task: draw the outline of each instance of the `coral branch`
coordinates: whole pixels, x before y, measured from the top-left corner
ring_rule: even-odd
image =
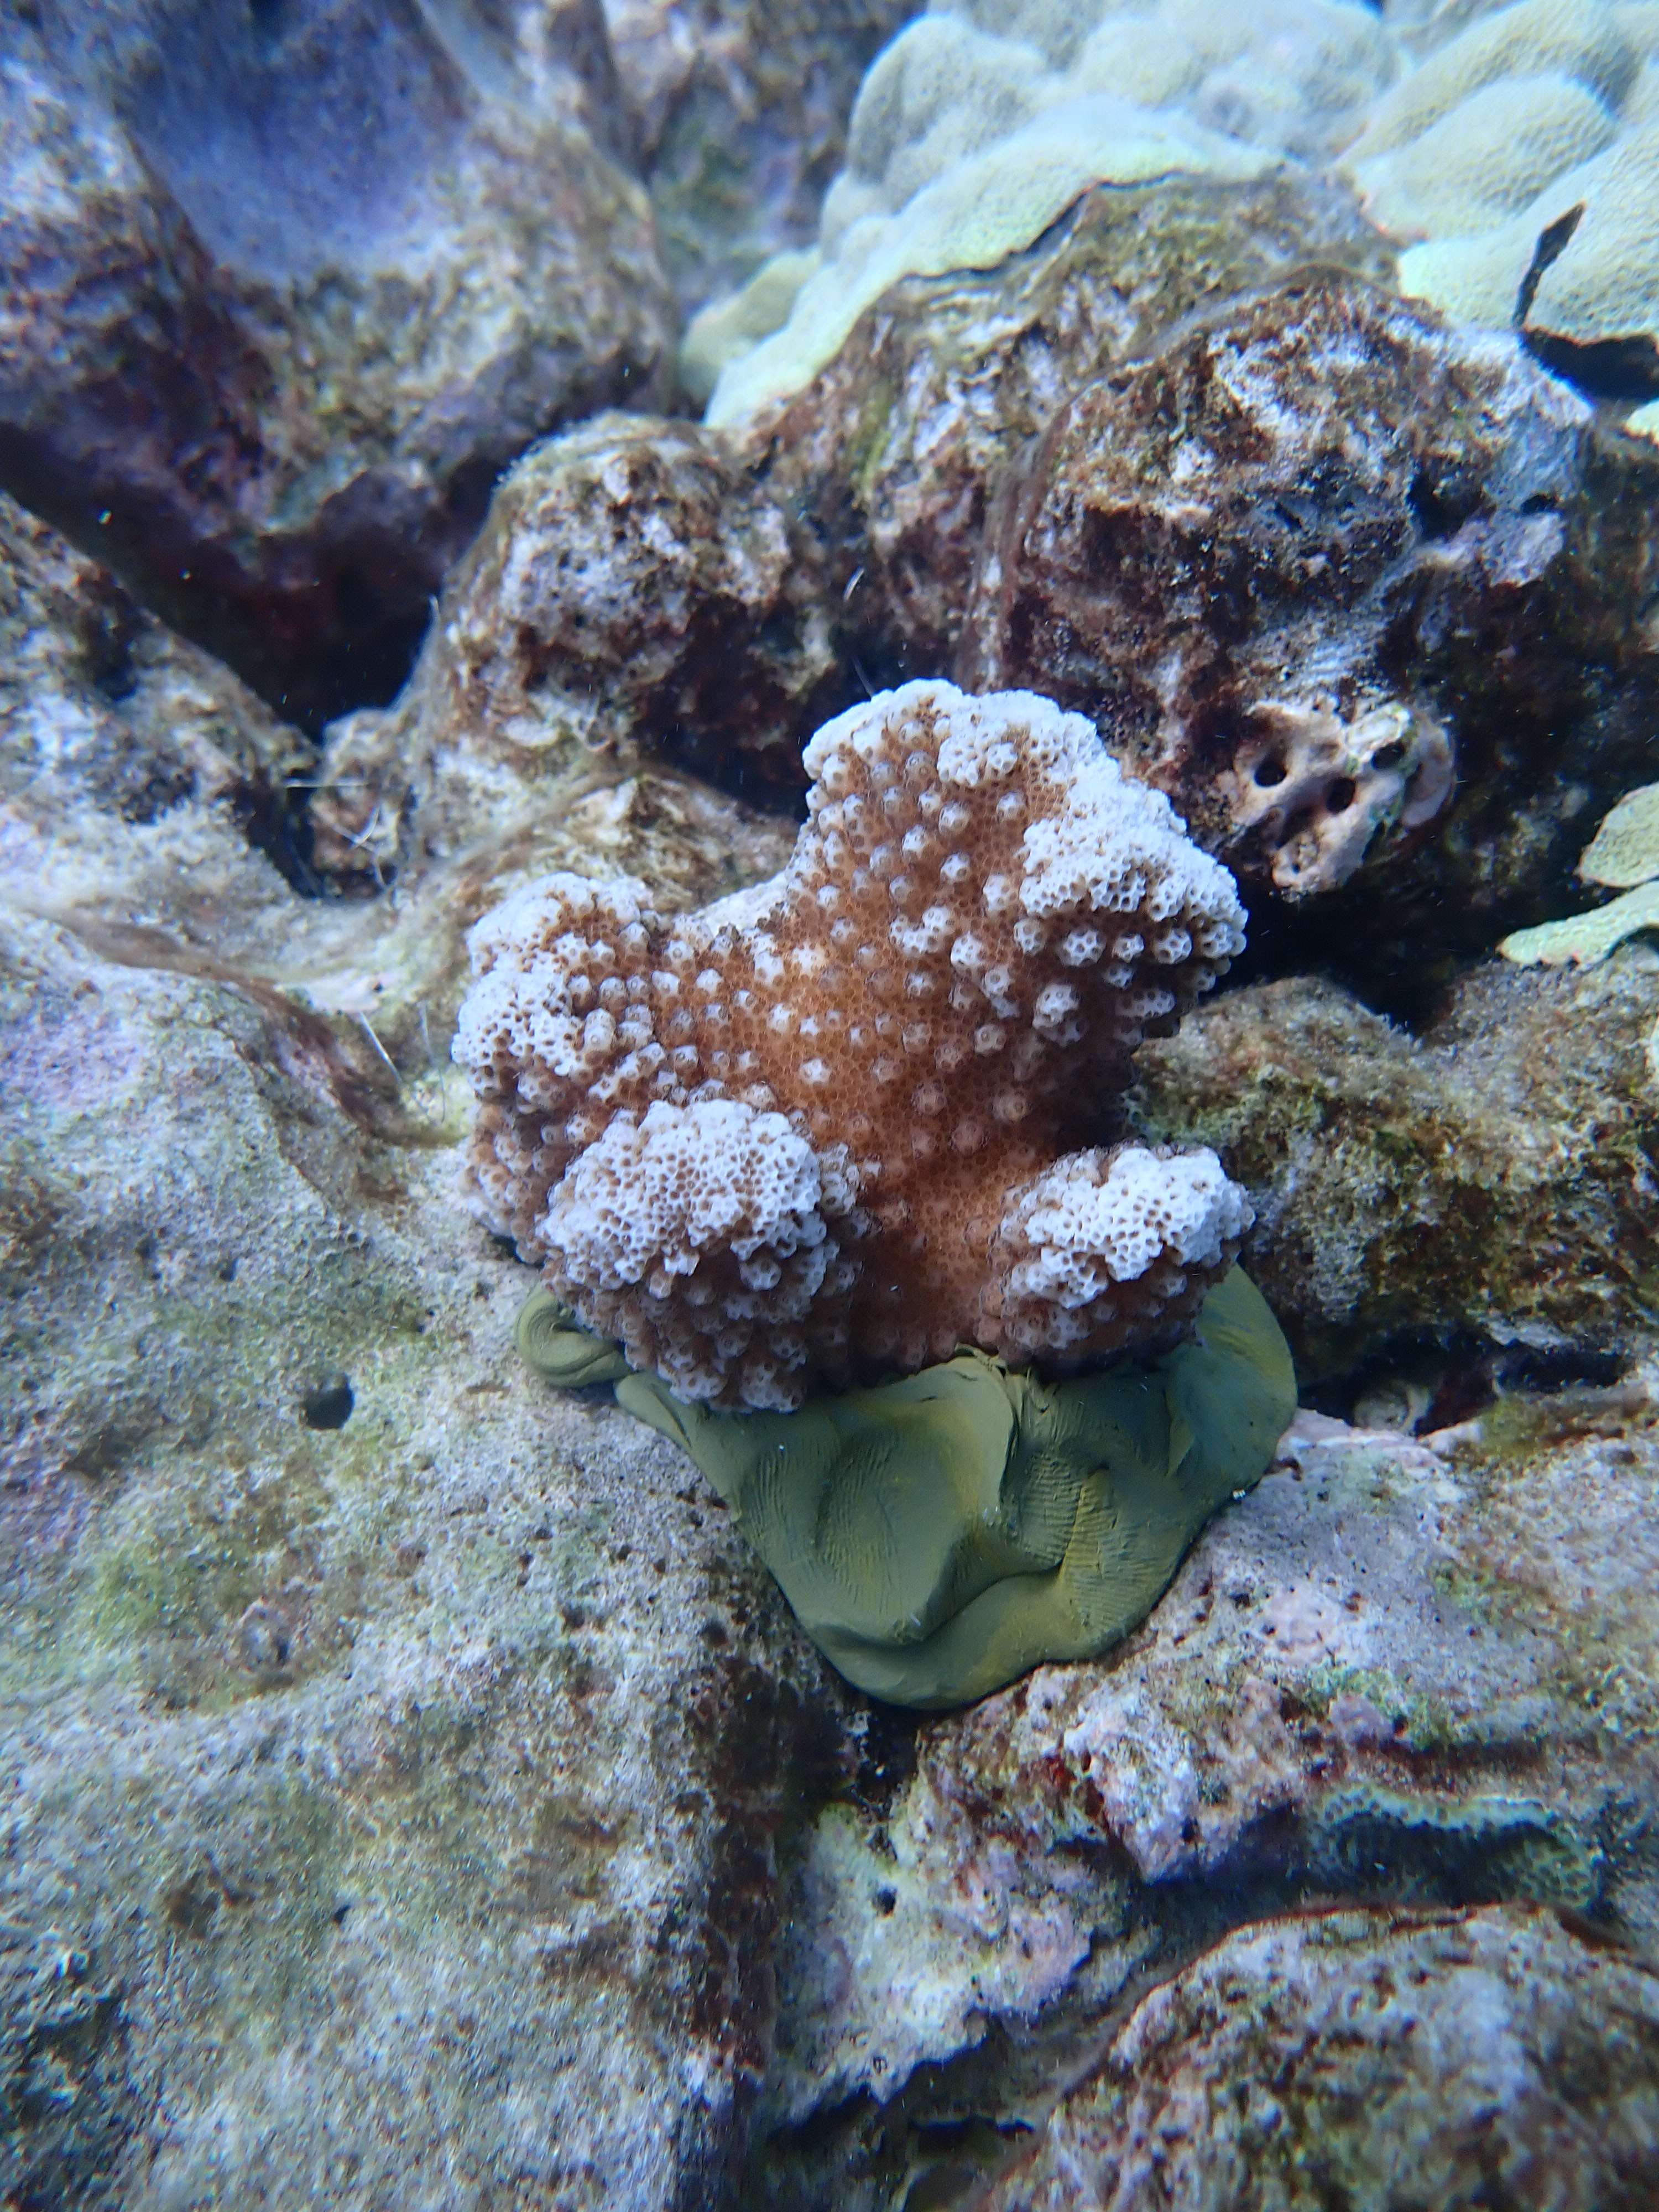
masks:
[[[471,1153],[473,1201],[583,1316],[688,1399],[780,1408],[799,1404],[810,1382],[921,1365],[969,1342],[1012,1358],[1066,1365],[1171,1331],[1230,1264],[1249,1210],[1212,1155],[1128,1146],[1058,1158],[1068,1139],[1095,1135],[1143,1036],[1165,1033],[1243,946],[1243,915],[1231,877],[1189,842],[1164,798],[1124,778],[1087,721],[1029,693],[971,698],[939,682],[886,693],[824,726],[806,748],[809,820],[779,877],[696,915],[662,919],[637,881],[547,878],[483,920],[471,939],[475,974],[453,1048],[483,1101]]]

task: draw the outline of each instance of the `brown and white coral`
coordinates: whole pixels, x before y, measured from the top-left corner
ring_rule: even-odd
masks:
[[[811,1387],[920,1367],[967,1345],[1059,1370],[1177,1331],[1231,1262],[1250,1209],[1213,1154],[1127,1143],[1094,1146],[1143,1036],[1164,1034],[1243,945],[1243,911],[1228,872],[1191,843],[1164,797],[1124,777],[1088,721],[1028,692],[971,697],[939,681],[881,694],[821,728],[805,749],[808,816],[787,867],[766,883],[692,915],[659,916],[642,883],[555,875],[526,887],[478,923],[469,940],[475,975],[453,1048],[482,1101],[470,1152],[471,1202],[490,1227],[510,1236],[581,1318],[684,1398],[732,1406],[793,1407]]]

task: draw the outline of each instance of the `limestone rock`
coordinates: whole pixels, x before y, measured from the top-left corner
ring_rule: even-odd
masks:
[[[308,721],[392,693],[406,669],[440,578],[477,527],[497,472],[550,426],[613,400],[663,389],[674,324],[642,189],[618,159],[620,117],[598,2],[396,13],[371,0],[308,0],[273,17],[210,0],[131,0],[129,6],[40,10],[13,25],[1,82],[0,265],[8,272],[0,328],[0,482],[115,566],[143,601],[216,650],[293,719]]]
[[[1635,947],[1577,973],[1485,965],[1456,986],[1440,1016],[1416,1040],[1329,983],[1297,978],[1237,991],[1188,1017],[1179,1036],[1143,1050],[1132,1112],[1151,1136],[1212,1144],[1249,1193],[1257,1216],[1243,1255],[1290,1336],[1304,1382],[1413,1339],[1444,1346],[1461,1335],[1486,1346],[1628,1357],[1655,1340],[1647,1282],[1656,1255],[1653,1180],[1646,1153],[1656,1103],[1644,1051],[1659,1012],[1659,969]]]
[[[1189,2212],[1273,2212],[1387,2200],[1406,2173],[1419,2202],[1449,2206],[1493,2196],[1578,2212],[1638,2201],[1659,2187],[1651,2113],[1659,2043],[1659,1976],[1646,1960],[1594,1942],[1546,1911],[1502,1908],[1411,1915],[1336,1911],[1240,1929],[1140,2003],[1110,2045],[1097,2076],[1069,2094],[983,2202],[990,2212],[1066,2212],[1085,2200],[1113,2212],[1146,2203],[1148,2183]]]
[[[1492,1927],[1518,1931],[1510,2020],[1581,2020],[1620,2089],[1608,2112],[1654,2081],[1651,2039],[1622,2044],[1592,1986],[1604,1969],[1632,1996],[1650,1989],[1659,1879],[1650,1835],[1656,1682],[1638,1656],[1653,1645],[1655,1370],[1617,1387],[1510,1405],[1441,1449],[1301,1416],[1262,1484],[1210,1525],[1147,1626],[1108,1662],[1042,1671],[966,1713],[872,1741],[865,1784],[819,1816],[800,1862],[781,1972],[786,1995],[751,2200],[770,2208],[880,2202],[880,2187],[995,2173],[1054,2108],[1054,2082],[1092,2075],[1114,2048],[1110,2023],[1148,1983],[1174,1983],[1149,2005],[1180,2008],[1187,1962],[1239,1923],[1295,1913],[1231,1938],[1240,2025],[1271,2017],[1270,1976],[1243,1969],[1254,1943],[1287,1968],[1319,1922],[1307,1908],[1337,1900],[1453,1909],[1510,1905]],[[1374,2151],[1383,2165],[1454,2154],[1458,2134],[1405,2096],[1378,2104]],[[1321,2005],[1366,2007],[1375,1954],[1342,1937],[1316,1979]],[[1315,2044],[1331,2097],[1369,2112],[1376,2047]],[[1214,2092],[1230,2065],[1214,2052],[1198,2059],[1212,2112],[1241,2109]],[[1596,1937],[1558,1937],[1555,1910],[1589,1916]]]

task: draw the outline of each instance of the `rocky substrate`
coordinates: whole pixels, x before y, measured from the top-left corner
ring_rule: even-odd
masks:
[[[1398,291],[1398,260],[1348,185],[1296,169],[1097,188],[998,268],[905,279],[802,390],[726,431],[669,411],[679,311],[810,232],[860,68],[903,8],[672,9],[635,0],[381,16],[354,3],[237,16],[140,0],[92,32],[73,9],[21,17],[1,85],[9,300],[0,410],[0,2194],[18,2206],[823,2208],[1361,2204],[1404,2172],[1426,2202],[1637,2208],[1659,2199],[1659,961],[1642,940],[1584,970],[1508,967],[1498,938],[1586,902],[1572,866],[1600,815],[1651,769],[1659,711],[1659,453],[1502,332],[1468,331]],[[792,846],[804,737],[866,691],[915,674],[1033,686],[1086,712],[1240,877],[1253,948],[1214,1000],[1140,1055],[1114,1134],[1214,1146],[1256,1209],[1244,1256],[1295,1346],[1304,1405],[1264,1481],[1210,1525],[1151,1619],[1118,1650],[926,1721],[856,1698],[820,1662],[689,1462],[595,1389],[550,1392],[511,1348],[530,1273],[456,1202],[471,1103],[447,1056],[473,921],[548,869],[639,875],[672,912],[769,875]]]
[[[1360,2047],[1330,2024],[1409,1960],[1430,2027],[1507,1976],[1470,2077],[1548,2027],[1503,2154],[1522,2173],[1565,2142],[1558,2048],[1597,2051],[1595,2173],[1651,2179],[1640,2127],[1655,1922],[1655,1375],[1629,1358],[1645,1330],[1644,1041],[1659,991],[1639,946],[1583,977],[1483,969],[1420,1042],[1328,987],[1286,982],[1231,993],[1143,1060],[1136,1114],[1218,1141],[1257,1194],[1256,1263],[1311,1364],[1389,1353],[1345,1390],[1409,1425],[1453,1374],[1427,1439],[1306,1414],[1263,1485],[1212,1527],[1146,1628],[1107,1662],[1043,1671],[963,1715],[918,1723],[852,1698],[824,1670],[687,1463],[595,1392],[562,1397],[527,1381],[509,1340],[528,1274],[453,1203],[467,1102],[442,1059],[468,918],[524,865],[636,867],[688,903],[775,863],[783,831],[672,776],[620,775],[548,823],[422,862],[374,902],[302,898],[258,842],[288,740],[234,681],[143,616],[106,575],[12,514],[3,721],[4,1070],[5,2187],[28,2203],[417,2203],[440,2165],[453,2203],[878,2204],[919,2179],[943,2203],[991,2181],[1011,2204],[1065,2173],[1123,2173],[1161,2096],[1222,2066],[1206,1989],[1256,1992],[1227,2033],[1309,2054],[1296,2127],[1333,2172],[1452,2153],[1386,2014]],[[1491,1349],[1501,1336],[1608,1361],[1613,1379],[1540,1393]],[[1262,2112],[1187,2124],[1193,2170],[1224,2175]],[[1469,1360],[1448,1344],[1448,1318],[1487,1348],[1474,1419],[1445,1428]],[[1385,2081],[1361,2142],[1346,2119],[1358,2069]],[[1560,1267],[1539,1264],[1545,1220],[1560,1223]],[[1122,2054],[1158,2050],[1158,2089]],[[118,636],[130,677],[100,687]]]

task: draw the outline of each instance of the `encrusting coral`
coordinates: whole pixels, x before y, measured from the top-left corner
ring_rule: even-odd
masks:
[[[1498,947],[1504,957],[1521,965],[1590,964],[1607,957],[1617,946],[1636,934],[1659,929],[1659,785],[1648,785],[1626,794],[1603,821],[1579,861],[1577,872],[1583,880],[1621,890],[1624,895],[1595,909],[1514,932]]]
[[[1412,245],[1401,261],[1401,288],[1459,319],[1522,328],[1541,358],[1625,396],[1651,394],[1659,352],[1659,8],[1651,0],[1523,0],[1489,11],[1439,10],[1451,33],[1379,102],[1344,161],[1379,225]]]
[[[825,726],[806,748],[809,817],[788,866],[767,883],[690,916],[659,917],[642,884],[555,876],[529,886],[477,924],[470,941],[475,974],[453,1047],[482,1100],[471,1152],[471,1203],[490,1227],[511,1237],[580,1317],[687,1401],[790,1409],[817,1379],[836,1385],[950,1358],[961,1345],[1063,1370],[1121,1348],[1171,1342],[1231,1265],[1250,1209],[1213,1154],[1133,1144],[1066,1151],[1093,1135],[1143,1036],[1164,1034],[1243,946],[1243,912],[1229,873],[1191,843],[1164,797],[1124,778],[1089,722],[1027,692],[975,698],[932,681],[882,695]]]
[[[1244,179],[1261,173],[1284,155],[1315,155],[1340,143],[1366,105],[1398,72],[1402,57],[1370,9],[1345,0],[1260,0],[1249,9],[1222,9],[1207,0],[1029,0],[1011,9],[974,0],[934,0],[884,47],[865,78],[848,125],[846,167],[825,195],[817,252],[767,264],[737,299],[717,303],[693,321],[683,359],[694,390],[712,390],[707,420],[735,424],[806,384],[837,350],[864,310],[902,277],[994,265],[1030,245],[1091,183],[1126,184],[1182,173]]]

